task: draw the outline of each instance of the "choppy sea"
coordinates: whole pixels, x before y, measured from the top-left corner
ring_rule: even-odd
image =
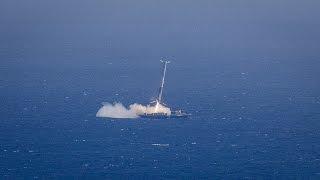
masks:
[[[190,62],[174,61],[169,65],[164,94],[165,103],[170,107],[183,109],[193,115],[183,119],[120,119],[96,118],[96,113],[103,102],[120,102],[126,105],[137,103],[146,104],[155,97],[160,80],[160,64],[157,59],[146,64],[128,58],[126,59],[111,59],[99,64],[89,64],[52,66],[40,64],[12,62],[2,66],[0,72],[0,112],[1,116],[0,133],[0,179],[51,179],[74,178],[92,179],[96,178],[107,179],[123,178],[128,179],[155,178],[166,179],[189,178],[193,179],[208,178],[244,179],[277,178],[302,179],[320,179],[320,104],[319,63],[315,60],[297,60],[254,58],[243,59],[234,64],[234,60],[216,61],[212,59],[202,59],[194,63]]]

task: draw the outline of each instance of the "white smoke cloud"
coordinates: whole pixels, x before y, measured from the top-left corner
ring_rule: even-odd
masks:
[[[116,103],[112,104],[108,103],[103,103],[103,105],[99,110],[96,115],[98,117],[120,118],[138,118],[140,114],[141,115],[145,113],[165,113],[171,116],[171,112],[170,108],[164,106],[158,103],[155,104],[157,105],[149,105],[145,106],[140,104],[135,103],[130,105],[128,109],[120,103]]]

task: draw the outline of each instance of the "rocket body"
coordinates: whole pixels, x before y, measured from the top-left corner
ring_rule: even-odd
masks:
[[[169,61],[162,61],[161,59],[161,61],[163,64],[163,69],[161,82],[160,86],[157,100],[159,104],[160,103],[161,105],[162,99],[163,91],[165,80],[167,65],[167,64],[171,62]]]

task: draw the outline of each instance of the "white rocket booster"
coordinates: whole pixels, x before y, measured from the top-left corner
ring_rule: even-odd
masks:
[[[170,61],[166,61],[160,60],[163,64],[163,72],[160,86],[159,91],[157,102],[161,104],[163,91],[165,79],[166,73],[167,64],[171,62]]]

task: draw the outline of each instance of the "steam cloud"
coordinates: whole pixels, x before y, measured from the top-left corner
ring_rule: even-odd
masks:
[[[145,113],[165,113],[169,115],[171,114],[171,112],[170,108],[164,106],[158,103],[155,105],[149,105],[145,106],[140,104],[135,103],[130,105],[128,109],[120,103],[112,103],[114,104],[107,103],[103,103],[103,105],[99,110],[96,115],[98,117],[118,118],[137,118]]]

